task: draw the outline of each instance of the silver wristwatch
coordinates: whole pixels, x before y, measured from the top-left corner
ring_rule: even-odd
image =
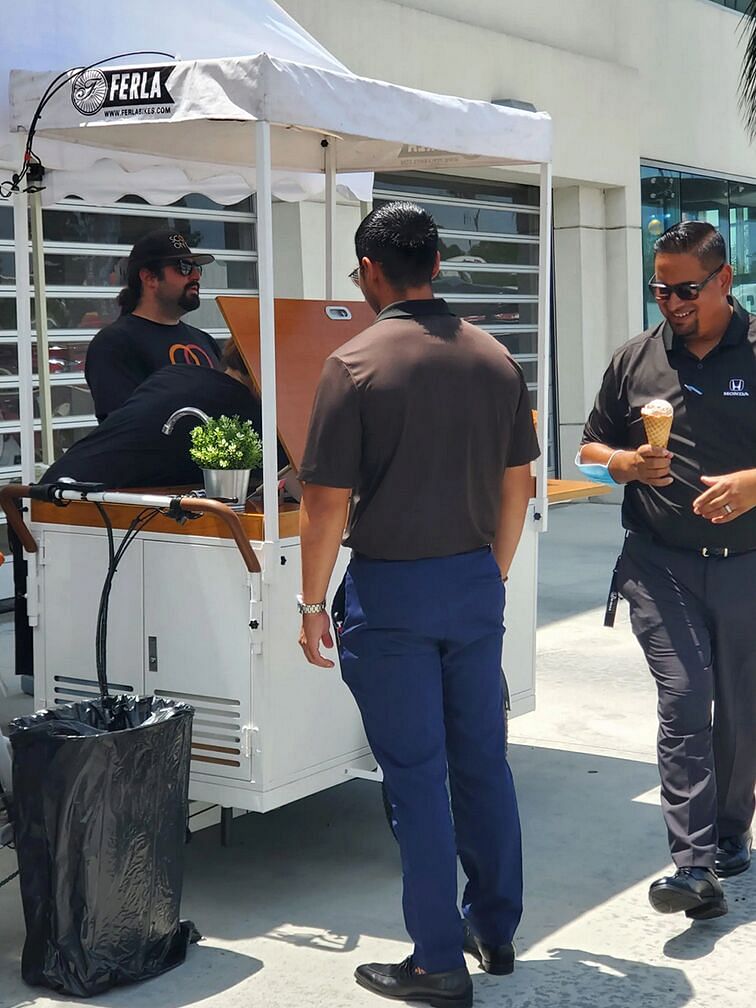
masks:
[[[318,614],[326,611],[326,601],[324,600],[319,603],[313,603],[309,604],[305,603],[301,594],[296,596],[298,614],[303,615]]]

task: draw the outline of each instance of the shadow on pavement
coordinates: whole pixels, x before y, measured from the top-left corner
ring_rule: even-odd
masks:
[[[228,949],[218,948],[204,942],[190,948],[185,963],[161,976],[142,983],[120,987],[95,997],[91,1003],[100,1008],[126,1008],[154,1006],[161,1008],[181,1008],[199,1003],[208,998],[230,990],[259,971],[263,965],[261,961]],[[69,1005],[74,1004],[87,1004],[87,1001],[57,995],[47,989],[27,987],[21,980],[17,964],[10,989],[6,979],[0,992],[0,1008],[32,1008],[42,996],[51,1004]],[[2,975],[10,977],[10,972]]]
[[[195,836],[189,850],[184,912],[206,933],[229,941],[257,936],[342,954],[355,948],[362,934],[406,942],[400,908],[400,868],[397,848],[384,820],[379,786],[370,782],[355,781],[262,816],[252,814],[234,821],[232,847],[221,848],[216,827]],[[669,858],[660,809],[634,800],[657,785],[657,768],[649,763],[512,744],[510,758],[520,796],[525,864],[526,908],[517,941],[522,951],[647,877],[665,872]],[[647,913],[644,894],[637,911]]]
[[[603,1008],[682,1008],[693,998],[694,990],[681,968],[673,966],[657,966],[573,948],[549,949],[549,959],[520,961],[512,977],[499,979],[478,974],[474,977],[476,1005],[504,1008]]]

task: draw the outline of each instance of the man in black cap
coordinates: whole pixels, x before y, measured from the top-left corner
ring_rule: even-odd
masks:
[[[218,367],[219,347],[208,334],[181,321],[183,315],[198,308],[200,304],[199,289],[203,266],[214,261],[213,255],[193,253],[184,236],[173,230],[155,230],[138,240],[130,253],[127,269],[127,285],[118,296],[121,317],[104,328],[94,337],[88,349],[85,368],[85,376],[94,400],[95,413],[99,421],[124,404],[136,388],[155,371],[172,364],[188,364],[212,368]]]

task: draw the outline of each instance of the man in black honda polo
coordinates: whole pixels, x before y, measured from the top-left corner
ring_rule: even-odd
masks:
[[[655,243],[655,274],[649,285],[665,320],[616,350],[584,432],[579,462],[607,467],[613,482],[625,485],[622,515],[627,534],[616,574],[618,591],[629,601],[632,626],[657,684],[659,722],[658,745],[662,806],[676,873],[653,882],[648,895],[653,908],[663,913],[685,911],[688,917],[705,920],[728,912],[720,880],[749,868],[756,768],[756,611],[753,593],[756,573],[756,321],[729,294],[733,276],[722,236],[708,223],[687,220],[669,229]],[[669,449],[648,445],[640,408],[655,399],[665,399],[674,407]]]
[[[185,364],[216,369],[220,355],[218,345],[208,334],[181,321],[182,316],[200,307],[200,282],[203,266],[213,262],[213,255],[193,253],[182,233],[163,229],[148,233],[136,242],[129,256],[126,274],[127,286],[119,293],[120,317],[97,333],[87,350],[85,376],[94,400],[95,413],[99,421],[124,404],[139,385],[156,371],[168,365]]]

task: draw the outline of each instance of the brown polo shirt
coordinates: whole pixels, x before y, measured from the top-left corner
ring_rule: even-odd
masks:
[[[506,467],[525,465],[540,455],[524,378],[508,351],[488,333],[454,316],[442,299],[400,302],[382,310],[375,323],[333,353],[324,364],[311,419],[300,477],[305,483],[353,489],[352,506],[344,544],[375,559],[404,560],[450,555],[474,550],[493,542],[499,512],[501,480]]]

